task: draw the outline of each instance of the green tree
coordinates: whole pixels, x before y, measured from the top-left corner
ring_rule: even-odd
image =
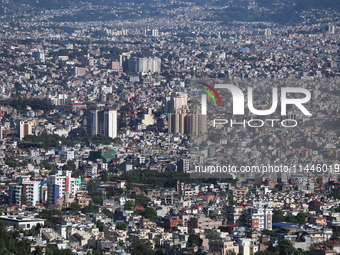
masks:
[[[91,204],[81,209],[81,211],[83,214],[92,213],[98,213],[99,211],[99,207],[95,205],[91,205]]]
[[[296,219],[297,217],[297,222],[299,225],[303,225],[307,222],[306,221],[307,214],[301,211],[297,214]]]
[[[90,180],[87,184],[87,188],[88,194],[93,195],[91,194],[96,194],[97,192],[97,186],[98,186],[96,182],[94,180]]]
[[[279,243],[277,247],[277,251],[278,250],[280,255],[289,255],[294,254],[295,250],[294,246],[293,245],[289,240],[285,239]]]
[[[258,251],[254,254],[257,255],[277,255],[277,253],[276,252],[272,252],[268,250],[264,250],[266,251]]]
[[[93,251],[88,251],[86,255],[100,255],[100,251],[98,250],[91,250]]]
[[[108,217],[112,219],[114,219],[114,213],[111,211],[105,208],[101,210],[103,211],[102,212]]]
[[[130,200],[129,200],[125,203],[124,208],[125,210],[129,210],[133,208],[135,205],[134,201]]]
[[[150,198],[141,194],[142,195],[136,195],[132,197],[135,199],[135,204],[137,205],[141,205],[145,207],[146,207],[148,203],[150,200]]]
[[[100,194],[96,194],[98,195],[92,195],[91,198],[92,196],[92,201],[96,204],[102,204],[102,195]]]
[[[108,171],[104,170],[101,172],[101,179],[103,182],[107,182],[109,179]]]
[[[82,208],[81,207],[77,202],[72,202],[74,203],[71,203],[70,207],[71,211],[78,211]]]
[[[157,220],[157,213],[153,208],[149,207],[147,207],[143,214],[144,217],[148,219],[153,221]]]
[[[274,231],[265,229],[265,230],[262,231],[263,236],[264,235],[268,235],[272,237],[278,236],[276,235],[278,234]]]
[[[123,222],[117,222],[116,225],[116,229],[121,230],[126,230],[126,229],[128,225],[127,223]]]
[[[278,210],[274,212],[273,215],[273,223],[281,222],[285,221],[285,218],[282,211],[280,210]]]
[[[33,254],[36,255],[43,255],[43,248],[41,246],[37,246],[34,251]]]
[[[97,227],[101,233],[103,231],[104,223],[105,222],[98,221],[97,223]]]
[[[140,239],[136,241],[131,245],[131,255],[154,255],[155,253],[156,252],[152,249],[151,244],[149,240],[142,240]]]
[[[52,216],[58,216],[62,215],[62,212],[57,210],[43,210],[38,214],[37,218],[40,218],[45,219],[44,226],[47,227],[51,225],[51,224],[50,220]]]
[[[62,169],[64,170],[75,171],[77,168],[75,163],[73,162],[75,161],[70,160],[69,159],[65,165],[63,165]]]
[[[188,245],[189,247],[193,247],[194,245],[199,247],[200,245],[201,247],[203,240],[198,236],[200,235],[195,234],[191,234],[190,236],[189,234],[188,241]]]
[[[208,235],[208,239],[211,240],[220,240],[221,238],[220,233],[216,230],[211,230],[209,234]]]

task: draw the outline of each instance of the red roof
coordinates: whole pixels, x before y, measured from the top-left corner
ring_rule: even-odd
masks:
[[[227,227],[233,227],[231,228],[240,227],[239,225],[238,225],[227,225]]]
[[[324,206],[324,204],[322,202],[318,201],[314,201],[313,206]]]

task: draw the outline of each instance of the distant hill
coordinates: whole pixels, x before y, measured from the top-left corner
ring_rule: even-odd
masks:
[[[295,4],[297,9],[302,10],[316,8],[314,9],[335,8],[340,8],[340,0],[226,0],[188,0],[182,2],[190,2],[194,3],[198,5],[216,5],[221,6],[225,5],[242,6],[247,6],[251,2],[256,2],[260,6],[268,7],[287,6],[285,7]],[[69,7],[69,6],[78,2],[90,2],[94,4],[105,4],[109,5],[118,4],[123,4],[127,2],[134,2],[138,4],[144,3],[145,4],[150,4],[161,1],[157,0],[89,0],[85,1],[69,0],[10,0],[9,2],[17,5],[24,4],[33,7],[41,9],[64,8]],[[163,1],[166,2],[171,2],[169,1]]]
[[[340,1],[338,0],[302,0],[298,1],[296,9],[299,10],[321,9],[326,9],[330,8],[335,9],[339,9],[340,7]]]
[[[0,2],[0,14],[3,14],[5,9],[7,14],[22,13],[33,10],[53,9],[68,8],[74,5],[81,4],[91,3],[95,5],[122,6],[132,3],[141,6],[145,11],[146,15],[155,17],[166,15],[155,7],[155,3],[161,3],[165,4],[164,9],[179,8],[182,6],[186,6],[185,2],[203,6],[229,6],[229,8],[224,8],[215,12],[206,20],[217,21],[221,21],[226,24],[234,21],[257,22],[276,22],[274,23],[293,25],[299,23],[301,20],[299,13],[304,10],[317,9],[340,9],[340,0],[184,0],[180,3],[175,3],[170,0],[78,0],[9,0],[9,2]],[[120,16],[115,16],[108,10],[89,10],[85,9],[75,14],[56,17],[52,21],[95,21],[99,20],[103,21],[123,18],[134,19],[140,18],[142,16],[132,14],[128,11],[119,13]],[[266,7],[264,8],[250,8],[248,7],[255,2],[255,7]]]
[[[35,8],[41,9],[45,9],[64,8],[71,6],[69,5],[74,1],[66,0],[13,0],[9,2],[15,4],[13,5],[23,4],[28,5]]]

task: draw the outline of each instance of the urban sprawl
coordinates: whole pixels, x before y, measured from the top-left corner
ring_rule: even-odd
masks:
[[[67,8],[12,13],[5,7],[0,24],[0,254],[119,254],[123,255],[186,254],[254,255],[285,254],[340,254],[340,142],[340,92],[338,82],[340,67],[339,46],[340,32],[335,11],[313,9],[302,13],[303,22],[296,25],[279,25],[275,23],[235,21],[228,24],[206,20],[213,13],[222,12],[224,7],[206,6],[172,1],[182,7],[167,9],[165,3],[155,2],[154,10],[161,10],[157,17],[150,15],[151,11],[131,2],[113,7],[81,3]],[[233,101],[230,92],[218,90],[224,102],[219,104],[203,83],[212,85],[227,83],[238,85],[246,94],[246,87],[254,86],[254,109],[263,110],[271,108],[272,94],[264,92],[274,87],[301,87],[309,91],[313,97],[304,106],[312,115],[307,117],[298,107],[288,107],[286,116],[281,116],[279,109],[269,116],[256,116],[246,110],[244,116],[232,116]],[[108,21],[73,21],[69,18],[81,11],[99,13],[99,20],[109,13],[116,18]],[[263,10],[254,2],[249,2],[248,10]],[[207,100],[208,112],[202,112],[201,99]],[[24,10],[28,5],[17,4]],[[121,13],[130,13],[125,19]]]

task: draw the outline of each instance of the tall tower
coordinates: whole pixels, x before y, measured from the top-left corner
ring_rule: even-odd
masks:
[[[32,135],[32,125],[33,127],[32,121],[28,120],[18,120],[17,123],[17,133],[20,140],[24,138],[24,137],[28,135]]]
[[[98,134],[98,110],[89,110],[87,113],[87,131],[90,135],[94,135]]]
[[[166,97],[165,108],[165,112],[168,113],[174,112],[177,110],[182,108],[182,107],[187,105],[187,98],[188,98],[187,94],[179,92],[174,93],[176,94],[171,95],[171,97]]]
[[[9,204],[10,206],[15,205],[24,205],[35,206],[37,202],[38,204],[40,201],[40,195],[39,186],[40,182],[38,181],[32,181],[31,182],[30,177],[29,175],[27,176],[20,176],[17,184],[13,183],[9,184]]]
[[[102,134],[109,137],[113,138],[117,137],[117,111],[112,109],[101,110],[95,109],[97,110],[89,110],[87,113],[87,132],[92,135]]]
[[[113,138],[117,137],[117,111],[112,109],[107,110],[103,111],[104,118],[103,121],[103,135]]]
[[[189,133],[192,135],[199,135],[207,132],[207,115],[202,113],[201,107],[198,105],[196,105],[189,115]]]
[[[171,133],[176,133],[187,134],[188,132],[188,119],[189,109],[187,105],[183,105],[181,109],[177,109],[174,113],[169,113],[168,116],[168,132]]]

